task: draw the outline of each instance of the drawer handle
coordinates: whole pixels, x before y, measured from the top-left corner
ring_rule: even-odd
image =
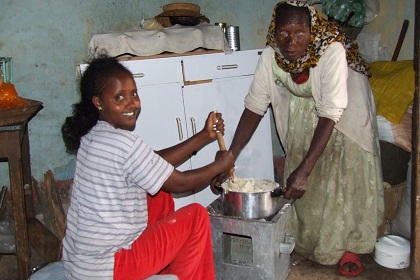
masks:
[[[239,68],[238,67],[238,65],[236,64],[230,64],[228,65],[223,65],[215,67],[217,68],[217,70],[233,69]]]
[[[183,134],[182,130],[181,121],[179,117],[176,118],[176,119],[178,130],[179,137],[179,141],[182,141],[183,139]]]
[[[190,120],[191,120],[191,122],[193,135],[197,134],[196,133],[196,123],[194,118],[192,116]]]
[[[143,73],[136,73],[138,74],[133,74],[133,77],[136,78],[142,78],[146,75]]]

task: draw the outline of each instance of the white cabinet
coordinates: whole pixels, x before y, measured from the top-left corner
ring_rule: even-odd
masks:
[[[141,136],[144,141],[155,150],[158,150],[172,146],[186,139],[187,137],[187,129],[185,123],[185,115],[181,87],[177,84],[159,84],[157,85],[146,85],[144,86],[138,85],[138,89],[141,102],[141,112],[136,125],[135,133]],[[187,205],[195,201],[192,191],[181,195],[174,195],[177,208]],[[178,167],[179,170],[187,170],[191,168],[190,160]]]
[[[235,52],[231,54],[217,53],[124,61],[123,63],[132,71],[137,83],[142,107],[140,116],[135,130],[153,149],[157,150],[174,145],[186,139],[202,129],[209,112],[215,110],[221,112],[225,121],[225,133],[224,137],[227,148],[230,145],[238,122],[244,108],[244,98],[248,91],[259,56],[257,50]],[[270,121],[268,113],[263,119],[250,142],[242,152],[235,164],[235,177],[248,177],[274,180]],[[217,140],[202,149],[195,156],[177,169],[182,170],[201,167],[213,161],[218,148]],[[207,206],[217,198],[208,187],[175,199],[176,209],[194,201]]]
[[[243,110],[243,101],[253,77],[251,76],[242,76],[215,80],[211,83],[185,86],[183,91],[185,110],[187,119],[194,118],[197,124],[203,124],[207,115],[202,113],[212,110],[216,110],[222,113],[225,121],[225,131],[224,138],[227,148],[231,144],[235,130]],[[263,119],[251,141],[241,153],[235,163],[235,176],[245,178],[245,177],[258,178],[273,180],[274,176],[272,161],[271,135],[269,115]],[[216,152],[219,148],[216,141],[201,150],[197,155],[191,159],[192,167],[202,166],[209,163],[209,161],[213,159]],[[218,197],[208,188],[195,192],[195,197],[196,201],[207,206]],[[211,100],[214,102],[203,102],[203,100]]]

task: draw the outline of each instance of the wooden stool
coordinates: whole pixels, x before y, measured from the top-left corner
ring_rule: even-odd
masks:
[[[32,209],[27,213],[25,202],[25,189],[31,189],[31,174],[30,159],[28,129],[27,123],[42,107],[42,103],[34,100],[28,100],[32,106],[21,108],[0,110],[0,159],[8,161],[9,165],[10,188],[12,197],[16,253],[20,280],[27,280],[30,275],[30,249],[28,240],[27,219],[27,214],[32,215]]]

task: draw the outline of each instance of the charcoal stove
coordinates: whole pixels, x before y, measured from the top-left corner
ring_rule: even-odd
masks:
[[[294,239],[292,234],[290,234],[290,225],[291,205],[286,199],[282,208],[276,213],[271,216],[264,219],[252,219],[223,215],[222,198],[220,197],[207,207],[210,216],[212,233],[213,249],[215,267],[217,280],[233,280],[238,279],[243,280],[248,279],[259,280],[268,279],[285,280],[290,270],[290,254],[294,248]]]

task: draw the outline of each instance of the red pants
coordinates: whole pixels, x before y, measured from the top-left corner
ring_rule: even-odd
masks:
[[[174,204],[172,196],[164,191],[161,191],[153,197],[148,195],[147,199],[148,205],[148,226],[145,230],[133,244],[131,250],[120,250],[115,254],[114,275],[114,280],[144,279],[156,274],[174,274],[178,276],[180,280],[191,279],[198,280],[215,279],[210,224],[209,216],[206,209],[202,206],[195,203],[182,208],[174,212]]]

